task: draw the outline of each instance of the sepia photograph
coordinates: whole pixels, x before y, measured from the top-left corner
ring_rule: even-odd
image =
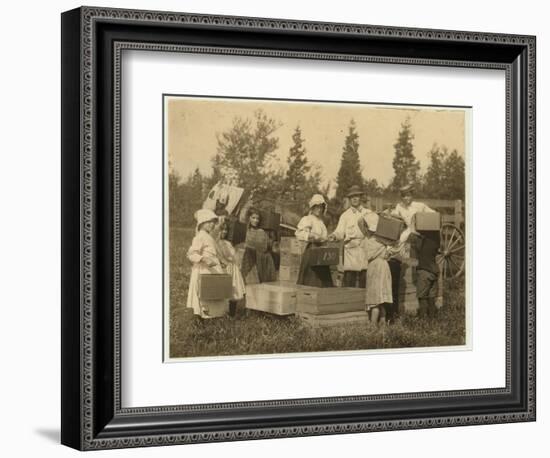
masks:
[[[471,107],[304,100],[260,99],[168,94],[163,95],[164,232],[164,361],[182,361],[192,358],[291,356],[366,351],[428,351],[465,349],[469,346],[468,256],[467,229]]]

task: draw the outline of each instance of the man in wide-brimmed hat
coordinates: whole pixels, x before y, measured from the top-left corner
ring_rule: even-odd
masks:
[[[333,233],[329,236],[329,240],[344,240],[344,246],[343,264],[344,270],[343,287],[360,287],[365,288],[366,284],[366,271],[368,262],[365,251],[362,245],[365,235],[360,227],[360,221],[371,211],[365,208],[361,204],[361,200],[364,192],[358,185],[353,185],[345,196],[349,199],[350,207],[341,214],[337,227]]]

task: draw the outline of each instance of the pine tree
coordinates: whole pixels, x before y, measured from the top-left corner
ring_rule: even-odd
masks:
[[[444,175],[446,178],[445,186],[444,188],[446,191],[442,198],[451,199],[465,199],[465,162],[463,157],[459,155],[456,149],[449,154],[447,156],[443,165]]]
[[[202,200],[203,188],[203,178],[202,173],[201,173],[199,168],[197,167],[194,172],[190,177],[189,181],[194,194],[195,195],[197,199]]]
[[[441,149],[435,144],[434,144],[428,154],[430,158],[430,163],[424,177],[423,193],[426,197],[435,198],[441,198],[444,191],[442,184],[444,179],[443,172],[443,163],[445,158],[446,150],[445,148]]]
[[[352,119],[349,126],[343,149],[340,168],[336,180],[337,185],[336,194],[336,198],[341,201],[345,196],[351,186],[355,185],[362,186],[363,184],[363,179],[358,150],[359,150],[359,137],[357,133],[355,121]]]
[[[183,222],[182,208],[180,200],[180,195],[179,190],[182,185],[180,175],[173,167],[172,163],[169,161],[168,194],[169,210],[169,223],[171,227],[177,226],[181,226]]]
[[[420,165],[414,155],[412,141],[414,138],[409,117],[401,125],[401,129],[394,147],[395,153],[393,161],[394,177],[392,183],[392,189],[397,192],[401,186],[408,184],[412,184],[416,186],[420,184]]]
[[[292,136],[294,144],[289,150],[289,155],[287,159],[288,169],[286,173],[285,184],[285,189],[292,200],[296,201],[299,195],[304,193],[306,184],[308,180],[308,174],[311,169],[306,156],[306,150],[303,145],[304,141],[302,137],[301,128],[297,126]]]
[[[382,195],[383,191],[382,187],[378,184],[378,181],[374,178],[372,179],[366,179],[364,183],[363,189],[364,189],[366,195],[370,197],[377,197]]]
[[[465,165],[463,157],[459,155],[456,149],[449,153],[445,146],[439,147],[435,144],[429,152],[431,162],[424,177],[423,193],[426,197],[444,199],[464,199],[465,191]]]

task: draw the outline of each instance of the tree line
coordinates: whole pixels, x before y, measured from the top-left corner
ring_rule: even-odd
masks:
[[[217,150],[212,160],[212,173],[204,176],[197,167],[188,177],[182,177],[169,165],[169,199],[170,223],[179,226],[192,226],[194,212],[200,207],[210,189],[221,179],[245,189],[258,200],[269,199],[292,203],[293,207],[305,209],[309,198],[315,193],[329,195],[331,182],[322,186],[322,166],[309,160],[304,138],[300,126],[296,126],[292,135],[292,145],[289,149],[285,168],[273,162],[279,145],[279,139],[276,134],[282,124],[266,115],[264,111],[256,110],[251,118],[234,117],[231,128],[217,135]],[[347,190],[353,185],[361,185],[369,197],[397,197],[400,188],[406,184],[414,184],[416,189],[415,195],[419,197],[442,199],[465,199],[465,165],[463,157],[455,150],[450,151],[443,145],[434,144],[428,153],[430,161],[426,172],[422,175],[419,162],[415,157],[413,143],[414,135],[410,119],[406,118],[402,123],[393,147],[394,155],[392,163],[395,175],[385,187],[374,178],[365,178],[359,155],[360,140],[355,121],[351,118],[342,149],[340,167],[335,181],[336,191],[329,203],[332,208],[341,208]]]

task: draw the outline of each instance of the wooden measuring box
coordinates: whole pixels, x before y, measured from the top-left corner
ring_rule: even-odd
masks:
[[[339,262],[339,249],[336,247],[310,247],[308,252],[309,259],[312,266],[324,266],[337,265]]]
[[[438,212],[420,212],[415,214],[415,227],[417,231],[439,231],[441,228],[441,214]]]
[[[228,274],[200,274],[200,279],[199,298],[202,300],[219,300],[228,299],[233,296],[232,277]]]
[[[296,310],[296,293],[297,295],[296,285],[279,282],[269,282],[247,286],[246,307],[248,308],[275,314],[278,315],[285,315],[294,314]]]
[[[398,240],[401,234],[405,228],[405,224],[400,220],[382,215],[380,215],[376,231],[376,235],[384,239],[394,241]]]

